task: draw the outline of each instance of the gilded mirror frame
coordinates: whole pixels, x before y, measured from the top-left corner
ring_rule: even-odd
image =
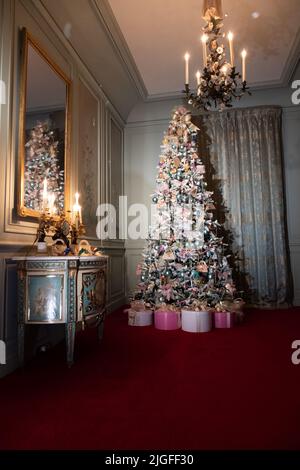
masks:
[[[51,58],[48,54],[28,32],[26,28],[21,29],[21,53],[20,76],[19,113],[18,151],[18,176],[17,207],[18,216],[27,217],[31,217],[38,218],[41,214],[41,210],[36,210],[25,206],[25,179],[24,175],[25,169],[25,143],[26,121],[26,108],[27,100],[26,98],[27,82],[28,49],[30,45],[58,76],[64,81],[66,89],[65,105],[64,150],[64,154],[63,158],[64,164],[64,211],[68,210],[67,206],[70,201],[70,135],[70,124],[71,118],[70,111],[71,81],[57,64]]]

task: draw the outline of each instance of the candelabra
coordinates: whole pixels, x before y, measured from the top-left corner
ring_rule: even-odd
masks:
[[[236,69],[234,62],[233,37],[232,31],[228,33],[227,38],[229,43],[230,61],[227,61],[224,45],[219,40],[226,35],[221,33],[222,23],[221,0],[204,0],[203,18],[207,21],[203,31],[202,39],[204,68],[201,74],[199,70],[196,74],[197,84],[195,93],[191,91],[189,84],[189,62],[190,56],[187,52],[185,55],[185,88],[183,92],[186,96],[188,103],[199,109],[209,110],[214,108],[221,110],[227,107],[231,107],[233,99],[240,99],[246,92],[250,94],[246,79],[246,59],[247,53],[244,48],[241,54],[242,58],[242,76]]]
[[[52,215],[46,210],[41,213],[39,220],[39,223],[36,236],[37,246],[37,250],[40,252],[47,252],[47,245],[45,241],[46,236],[48,236],[51,232],[51,230],[53,226],[54,221]]]
[[[55,252],[58,254],[67,254],[71,252],[76,254],[78,237],[85,234],[85,228],[82,223],[81,212],[81,208],[78,203],[79,196],[77,192],[75,196],[76,200],[76,204],[73,207],[73,211],[67,211],[67,214],[63,211],[56,215],[56,210],[43,206],[43,210],[40,215],[36,238],[37,244],[37,251],[43,253],[47,253],[47,245],[44,239],[50,235],[55,243]]]

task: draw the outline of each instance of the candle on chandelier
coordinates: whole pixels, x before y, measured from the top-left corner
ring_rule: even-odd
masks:
[[[189,63],[190,55],[187,51],[184,57],[185,59],[185,84],[188,85],[189,83]]]
[[[244,48],[241,53],[242,59],[242,81],[246,81],[246,60],[247,52]]]
[[[203,62],[205,68],[207,64],[207,53],[206,46],[208,38],[207,34],[203,34],[201,38],[202,43],[203,47]]]
[[[234,60],[233,43],[233,33],[230,31],[229,31],[227,37],[229,42],[230,56],[230,60],[231,66],[232,68],[234,64]]]

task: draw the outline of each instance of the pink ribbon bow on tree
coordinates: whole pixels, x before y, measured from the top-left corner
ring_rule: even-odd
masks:
[[[172,288],[170,284],[167,284],[161,287],[162,291],[162,293],[167,300],[170,301],[172,294]]]

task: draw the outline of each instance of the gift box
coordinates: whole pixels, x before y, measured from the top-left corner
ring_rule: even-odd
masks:
[[[233,301],[233,310],[235,313],[235,323],[239,324],[243,322],[244,320],[244,313],[243,308],[245,304],[245,303],[242,298],[238,298]]]
[[[234,313],[234,323],[237,324],[242,323],[244,320],[244,315],[243,308],[245,304],[245,301],[241,298],[236,298],[233,300],[223,300],[220,302],[215,306],[216,310],[216,311],[225,312],[230,312]]]
[[[231,328],[234,326],[235,322],[235,312],[223,311],[218,311],[214,313],[215,327],[216,328]]]
[[[236,324],[240,324],[244,322],[245,316],[244,312],[242,311],[244,310],[239,310],[235,312],[235,322]]]
[[[179,329],[181,325],[180,312],[179,312],[175,310],[166,310],[158,309],[160,310],[156,310],[154,316],[154,320],[155,328],[162,330],[174,330]]]
[[[210,331],[212,328],[212,316],[211,312],[207,311],[182,310],[181,318],[182,326],[182,330],[188,332],[192,332],[197,333]]]
[[[128,325],[133,326],[147,326],[152,325],[153,321],[153,311],[151,310],[143,310],[137,311],[129,308],[128,313]]]

